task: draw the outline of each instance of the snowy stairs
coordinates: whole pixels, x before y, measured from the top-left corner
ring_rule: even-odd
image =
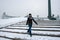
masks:
[[[22,34],[24,37],[29,37],[29,34],[27,33],[28,27],[29,26],[25,25],[17,23],[18,24],[16,24],[3,28],[0,29],[0,37],[8,39],[19,38],[21,37]],[[38,36],[42,36],[55,37],[60,37],[60,27],[58,26],[53,26],[55,27],[51,26],[48,26],[50,27],[44,26],[46,27],[33,27],[32,30],[32,35]],[[19,36],[19,37],[18,38],[18,36]]]

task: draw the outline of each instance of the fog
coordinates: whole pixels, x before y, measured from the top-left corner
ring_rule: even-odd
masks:
[[[48,15],[48,0],[0,0],[0,18],[2,16],[3,12],[6,12],[7,15],[16,16],[25,16],[29,14],[30,13],[34,16],[36,17],[38,15],[41,17],[47,17]],[[56,15],[54,16],[60,15],[60,7],[59,3],[60,5],[60,0],[51,0],[51,4],[52,14]]]

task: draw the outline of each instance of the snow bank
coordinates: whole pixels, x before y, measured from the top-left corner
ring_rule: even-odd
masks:
[[[4,19],[0,19],[0,28],[3,27],[14,24],[20,22],[25,21],[27,19],[23,17],[18,17],[20,18],[16,18]]]

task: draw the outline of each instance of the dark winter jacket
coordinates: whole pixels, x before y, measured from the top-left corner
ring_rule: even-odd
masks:
[[[32,18],[30,18],[28,17],[26,24],[27,25],[32,24],[32,20],[33,21],[37,24],[37,23],[32,16]]]

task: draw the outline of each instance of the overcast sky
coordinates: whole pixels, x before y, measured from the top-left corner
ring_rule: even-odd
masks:
[[[33,16],[39,15],[41,17],[47,17],[48,13],[48,0],[0,0],[0,18],[4,11],[5,12],[6,12],[7,15],[18,16],[24,16],[30,13],[32,13]],[[51,7],[52,5],[52,14],[55,14],[55,16],[60,15],[60,0],[51,0],[51,5],[52,3]]]

